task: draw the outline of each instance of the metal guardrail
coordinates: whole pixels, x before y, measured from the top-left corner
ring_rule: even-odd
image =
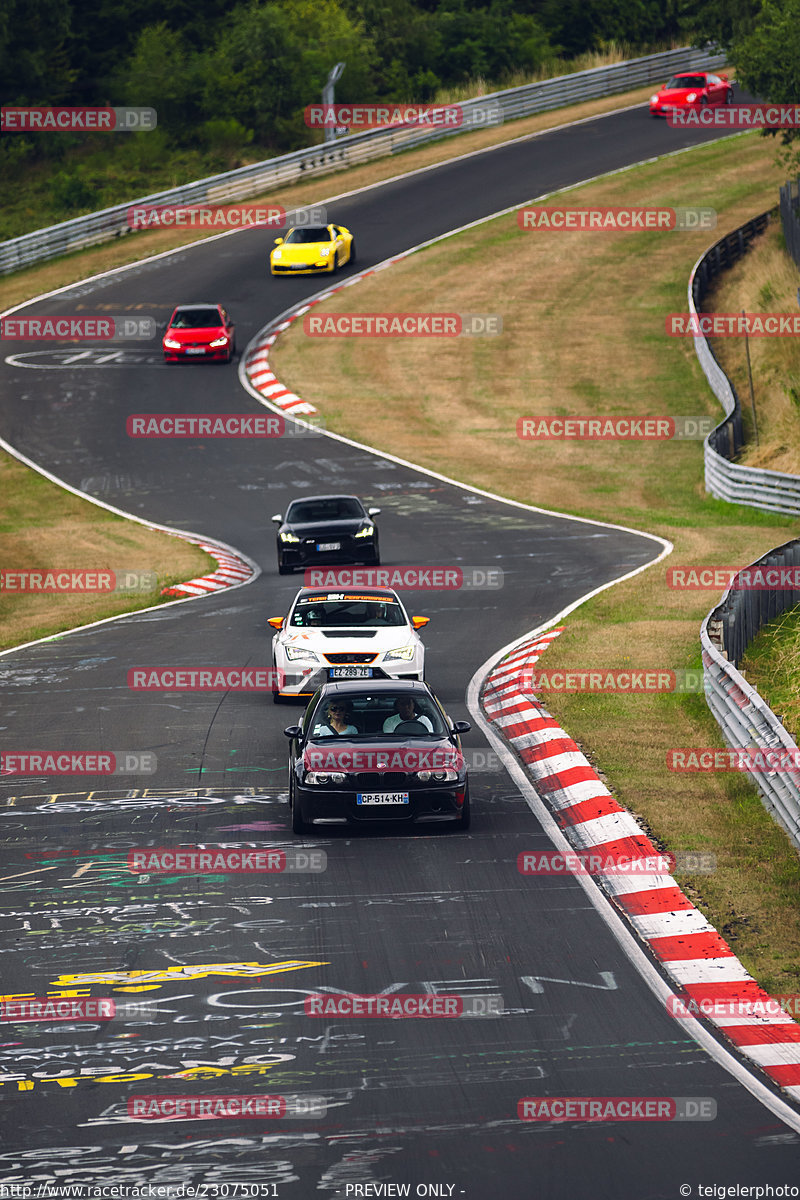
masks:
[[[695,351],[711,388],[724,409],[725,418],[706,438],[704,447],[705,489],[716,498],[757,508],[764,511],[793,515],[800,514],[800,477],[777,471],[746,466],[732,461],[744,445],[741,406],[734,386],[723,371],[704,336],[699,333],[694,336]],[[764,212],[715,244],[695,263],[689,279],[688,302],[690,314],[696,314],[713,278],[740,258],[748,249],[754,237],[766,227],[770,214]]]
[[[796,264],[800,267],[800,177],[795,181],[788,181],[780,190],[780,211],[783,230],[787,248]]]
[[[742,586],[740,572],[725,592],[719,605],[708,614],[700,629],[706,700],[728,746],[789,752],[798,755],[798,747],[779,719],[755,689],[748,684],[737,668],[746,648],[764,625],[800,603],[800,588],[758,590]],[[800,769],[791,768],[774,771],[747,772],[761,794],[765,807],[787,832],[795,845],[800,849]],[[800,539],[795,539],[769,552],[749,567],[800,567]]]
[[[800,588],[744,588],[741,571],[733,580],[717,606],[705,617],[700,632],[706,700],[728,746],[798,753],[797,745],[759,693],[748,684],[737,668],[748,645],[764,625],[800,603]],[[706,488],[714,497],[772,512],[793,514],[800,513],[800,477],[769,470],[742,466],[731,461],[744,444],[741,409],[735,388],[718,363],[705,337],[699,334],[694,337],[696,354],[710,385],[725,410],[725,419],[707,436],[704,447]],[[696,262],[690,277],[688,295],[690,312],[695,315],[713,277],[743,255],[756,235],[766,227],[770,214],[763,213],[717,243]],[[800,849],[800,769],[748,772],[767,809]],[[800,567],[800,538],[769,551],[749,567]]]
[[[6,274],[32,264],[99,244],[131,232],[126,219],[130,206],[218,204],[260,196],[271,189],[410,149],[427,142],[569,105],[660,82],[675,71],[713,69],[725,64],[725,56],[687,48],[681,48],[488,94],[462,103],[463,123],[458,129],[440,127],[423,129],[408,126],[374,130],[344,137],[332,143],[314,146],[121,204],[0,243],[0,274]]]

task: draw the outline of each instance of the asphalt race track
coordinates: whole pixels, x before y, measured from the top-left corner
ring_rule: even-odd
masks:
[[[705,1053],[658,1004],[574,878],[519,876],[516,855],[549,843],[521,795],[476,729],[464,741],[485,763],[472,774],[473,825],[468,834],[439,828],[373,833],[322,830],[298,843],[288,827],[284,729],[300,712],[253,693],[133,693],[125,683],[131,666],[269,666],[269,616],[283,613],[303,579],[278,577],[270,516],[301,492],[345,491],[379,506],[383,563],[502,567],[503,589],[414,594],[410,610],[427,614],[428,678],[455,719],[466,719],[465,686],[487,658],[588,591],[654,559],[661,546],[645,536],[509,506],[332,439],[137,441],[125,436],[125,417],[136,412],[264,412],[240,386],[234,366],[165,366],[147,345],[106,352],[29,344],[2,365],[1,437],[66,482],[138,516],[224,540],[261,564],[264,573],[249,586],[92,628],[0,658],[2,749],[143,750],[157,755],[157,772],[128,778],[18,778],[0,783],[3,994],[112,997],[118,1015],[95,1023],[7,1024],[0,1030],[0,1182],[123,1185],[207,1185],[262,1185],[250,1193],[291,1198],[396,1194],[365,1185],[409,1185],[411,1194],[487,1200],[673,1200],[682,1185],[793,1184],[800,1178],[800,1138]],[[507,206],[702,138],[669,128],[639,108],[472,157],[329,204],[331,217],[357,232],[359,269]],[[220,301],[233,313],[240,351],[268,320],[321,287],[318,279],[270,279],[265,263],[272,234],[256,231],[221,238],[80,286],[25,311],[167,315],[176,302]],[[128,849],[182,843],[317,848],[328,856],[323,874],[135,876],[126,867]],[[525,1123],[516,1116],[522,1096],[705,1096],[717,1102],[716,1120],[680,1123]],[[503,1017],[441,1020],[324,1019],[304,1015],[303,999],[319,991],[500,994]],[[128,1100],[149,1095],[322,1097],[324,1117],[154,1121],[128,1115]],[[488,289],[486,311],[502,308],[502,282]],[[322,180],[319,197],[347,184]]]

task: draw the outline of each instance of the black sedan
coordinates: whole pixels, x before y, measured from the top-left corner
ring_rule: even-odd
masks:
[[[280,574],[290,574],[298,567],[332,564],[357,563],[376,566],[380,564],[379,541],[378,531],[372,518],[380,512],[379,508],[366,509],[358,497],[346,495],[324,495],[306,497],[292,502],[284,517],[277,513],[271,520],[279,525],[277,536],[277,555]]]
[[[470,816],[468,778],[459,736],[471,728],[467,721],[452,722],[428,686],[421,681],[328,682],[315,693],[299,725],[289,726],[284,732],[290,740],[289,767],[289,799],[294,833],[306,833],[310,825],[356,824],[388,826],[405,822],[452,822],[462,829],[469,828]]]

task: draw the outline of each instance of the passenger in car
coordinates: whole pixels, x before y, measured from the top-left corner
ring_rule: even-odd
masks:
[[[315,725],[313,736],[324,736],[328,734],[339,735],[358,735],[357,726],[350,724],[351,712],[351,706],[349,702],[332,699],[327,706],[326,715],[326,721]]]

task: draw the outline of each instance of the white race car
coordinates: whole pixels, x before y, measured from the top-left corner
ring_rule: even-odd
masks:
[[[335,591],[317,588],[304,588],[299,591],[286,618],[274,617],[268,621],[277,631],[273,638],[272,653],[274,676],[272,695],[276,703],[294,697],[310,697],[328,679],[424,679],[425,648],[417,631],[429,622],[429,617],[408,615],[396,592],[388,588],[359,587],[354,589]]]

